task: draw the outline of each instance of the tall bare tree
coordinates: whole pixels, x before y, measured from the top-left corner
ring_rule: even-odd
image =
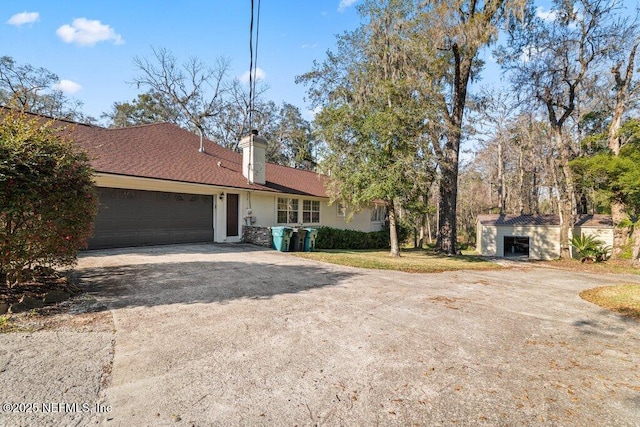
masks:
[[[225,58],[218,58],[214,66],[210,68],[197,58],[193,57],[181,65],[170,51],[163,48],[157,49],[153,47],[153,58],[134,57],[134,63],[140,74],[134,78],[133,83],[148,90],[157,95],[160,105],[168,110],[173,109],[177,114],[177,120],[180,125],[196,130],[202,135],[208,135],[207,121],[220,113],[224,106],[224,96],[228,89],[227,78],[229,66],[229,60]]]
[[[419,73],[429,82],[422,87],[428,87],[435,100],[439,124],[431,127],[432,144],[438,159],[440,172],[439,189],[439,216],[436,249],[449,254],[457,254],[457,188],[460,147],[463,136],[463,124],[470,82],[479,74],[483,63],[477,58],[480,51],[497,40],[500,26],[515,16],[519,16],[524,9],[525,1],[513,0],[429,0],[424,3],[416,22],[414,51],[412,56],[421,60]]]
[[[508,92],[504,90],[500,91],[492,91],[484,90],[480,95],[475,103],[474,108],[482,124],[488,131],[488,140],[485,141],[486,144],[495,146],[496,150],[497,180],[498,206],[498,213],[503,214],[507,212],[507,201],[508,189],[507,182],[505,178],[505,171],[507,160],[507,151],[510,147],[509,124],[517,113],[515,98]]]
[[[13,107],[19,110],[45,115],[55,118],[61,118],[89,123],[96,119],[86,116],[80,111],[83,104],[78,100],[68,98],[61,90],[56,88],[59,79],[56,74],[43,67],[35,67],[29,64],[17,64],[13,58],[3,55],[0,59],[0,104]]]
[[[510,70],[514,86],[537,105],[544,108],[558,155],[557,163],[559,170],[555,177],[561,222],[561,258],[571,258],[569,239],[571,227],[576,210],[574,181],[569,163],[577,153],[567,132],[568,122],[575,117],[579,93],[585,89],[589,80],[596,77],[595,71],[604,63],[613,48],[610,35],[618,30],[612,14],[619,5],[618,0],[582,0],[570,1],[556,0],[550,13],[544,16],[537,16],[536,11],[532,9],[527,21],[522,25],[511,27],[508,47],[498,51],[499,60],[506,69]]]
[[[607,144],[612,153],[616,156],[620,155],[620,150],[624,142],[621,133],[623,116],[629,104],[635,101],[639,93],[640,87],[633,81],[636,55],[640,40],[637,27],[634,23],[629,25],[625,34],[621,34],[621,45],[629,48],[626,57],[620,56],[611,70],[613,76],[615,101],[612,118],[608,131],[608,139]],[[622,248],[627,242],[629,238],[629,228],[623,225],[628,222],[629,218],[626,207],[622,201],[614,198],[611,202],[611,210],[614,227],[614,241],[613,256],[618,257],[622,252]]]

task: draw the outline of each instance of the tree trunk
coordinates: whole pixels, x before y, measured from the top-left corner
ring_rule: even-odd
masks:
[[[615,156],[618,156],[621,148],[621,139],[619,133],[626,102],[629,96],[629,89],[631,81],[633,77],[635,55],[640,41],[636,41],[629,54],[626,72],[624,78],[620,74],[621,63],[616,64],[612,70],[615,79],[616,101],[613,117],[609,128],[608,141],[608,146]],[[622,251],[623,246],[627,244],[629,237],[629,229],[626,227],[620,227],[620,223],[624,220],[628,218],[625,211],[625,206],[621,201],[614,200],[611,205],[612,218],[614,227],[614,244],[612,258],[618,258]],[[637,252],[632,259],[632,264],[637,262]],[[634,239],[634,252],[639,244]],[[634,235],[635,231],[638,227],[634,227]]]
[[[640,265],[640,219],[637,219],[635,224],[633,228],[633,232],[631,238],[633,243],[632,254],[631,265],[635,267],[639,267]]]
[[[425,235],[425,224],[429,215],[425,214],[421,217],[421,224],[419,230],[418,248],[423,249],[424,245]]]
[[[559,195],[560,231],[560,258],[564,259],[568,259],[572,258],[570,241],[572,232],[573,218],[575,211],[575,191],[573,181],[573,175],[569,163],[571,159],[570,148],[563,140],[561,129],[557,128],[554,131],[554,138],[560,154],[560,165],[562,173],[562,182],[560,182],[558,187]]]
[[[629,89],[633,77],[635,56],[640,39],[633,45],[628,58],[627,67],[624,77],[621,76],[620,69],[623,63],[619,62],[612,70],[616,84],[615,88],[616,92],[616,102],[612,119],[609,129],[608,140],[608,146],[615,156],[618,156],[621,146],[621,140],[619,133],[621,127],[623,114],[625,110],[625,105],[629,97]]]
[[[501,216],[506,212],[506,195],[504,179],[504,163],[505,163],[503,150],[502,135],[498,134],[498,144],[497,149],[498,153],[498,171],[497,169],[498,189],[499,213]]]
[[[400,257],[400,253],[398,240],[397,229],[397,219],[395,206],[392,200],[389,204],[389,215],[390,237],[390,244],[391,248],[390,255],[393,257]]]
[[[436,250],[447,254],[454,255],[457,253],[457,229],[456,225],[457,207],[457,185],[458,165],[457,161],[453,162],[444,162],[441,166],[440,189],[440,200],[438,212],[438,229],[436,245]]]
[[[615,258],[619,258],[623,248],[628,243],[629,237],[629,227],[621,227],[620,225],[624,220],[629,219],[625,211],[625,205],[618,201],[613,201],[611,205],[612,220],[614,227],[614,243],[612,257]]]
[[[518,172],[519,188],[520,192],[519,197],[519,202],[518,211],[520,215],[524,214],[525,208],[524,209],[525,203],[525,195],[527,192],[525,191],[524,176],[523,150],[522,147],[519,147]]]
[[[440,178],[440,190],[438,236],[437,234],[436,250],[451,255],[456,255],[458,250],[457,245],[457,199],[460,143],[462,138],[462,126],[470,77],[476,51],[472,52],[461,50],[457,43],[453,43],[451,49],[454,59],[453,98],[450,111],[445,111],[448,118],[448,128],[446,136],[446,142],[440,160],[441,173]]]

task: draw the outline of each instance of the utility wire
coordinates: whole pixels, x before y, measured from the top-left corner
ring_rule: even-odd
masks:
[[[256,14],[255,0],[251,0],[250,40],[250,47],[249,45],[250,55],[249,80],[249,131],[253,131],[253,113],[255,106],[257,75],[257,59],[259,35],[260,9],[261,5],[261,0],[257,0],[257,12]],[[254,15],[256,20],[255,41],[255,50],[254,47],[254,43],[253,39],[254,33]]]

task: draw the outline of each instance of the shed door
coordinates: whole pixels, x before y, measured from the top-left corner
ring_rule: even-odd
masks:
[[[530,238],[527,236],[504,236],[504,257],[513,256],[529,256],[530,242]]]
[[[239,232],[238,228],[239,222],[238,218],[239,216],[239,194],[227,194],[227,223],[226,225],[227,231],[226,235],[229,237],[235,237],[239,236]]]
[[[94,235],[89,241],[89,249],[167,244],[206,242],[213,242],[213,197],[209,195],[201,195],[106,188],[98,188],[100,207],[94,226]]]

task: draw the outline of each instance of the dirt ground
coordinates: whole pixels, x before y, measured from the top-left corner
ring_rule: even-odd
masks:
[[[0,335],[0,387],[3,397],[0,425],[358,425],[518,425],[635,426],[640,418],[640,322],[613,314],[578,298],[582,289],[609,284],[640,283],[640,276],[592,274],[521,265],[496,271],[417,274],[357,269],[320,263],[246,245],[183,245],[138,249],[85,252],[76,270],[81,284],[90,292],[77,299],[71,309],[54,315],[46,328],[36,321],[30,330]]]

